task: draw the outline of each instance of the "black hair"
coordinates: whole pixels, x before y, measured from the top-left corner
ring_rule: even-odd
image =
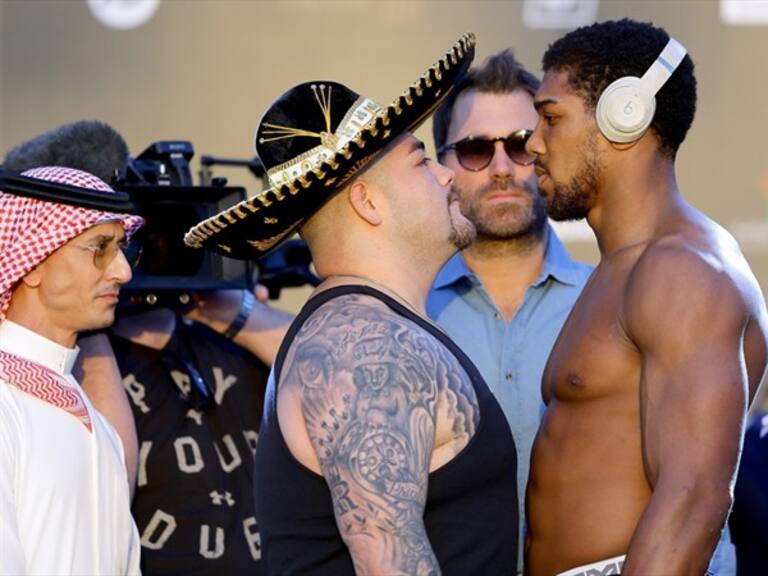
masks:
[[[487,58],[480,67],[472,68],[465,77],[456,87],[435,113],[433,119],[433,135],[435,148],[439,149],[446,144],[453,110],[456,100],[461,93],[468,90],[474,90],[484,93],[506,94],[521,89],[533,96],[538,89],[540,84],[539,79],[527,70],[518,62],[509,48]]]
[[[579,28],[567,34],[549,46],[542,59],[543,72],[567,72],[568,85],[594,111],[602,91],[614,81],[623,76],[641,77],[662,51],[669,39],[668,33],[660,27],[627,19],[608,21]],[[656,95],[656,112],[650,128],[658,137],[660,150],[673,158],[692,124],[696,108],[696,80],[694,74],[694,64],[687,54],[673,74]]]
[[[86,171],[98,177],[107,183],[111,182],[116,175],[124,172],[129,156],[128,146],[122,136],[109,125],[95,120],[84,121],[64,125],[35,137],[20,144],[8,152],[3,162],[3,169],[21,172],[32,168],[46,166],[62,166]]]

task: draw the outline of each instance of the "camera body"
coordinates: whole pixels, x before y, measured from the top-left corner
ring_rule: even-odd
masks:
[[[189,163],[194,154],[194,148],[189,141],[162,141],[154,143],[127,164],[125,174],[112,184],[115,189],[128,194],[138,213],[146,220],[145,226],[137,233],[136,241],[141,245],[142,253],[132,279],[121,291],[121,307],[124,313],[131,311],[138,312],[160,307],[183,309],[192,303],[192,295],[198,292],[228,289],[253,290],[258,272],[259,282],[268,287],[270,298],[278,298],[282,287],[308,284],[317,285],[320,281],[310,270],[311,256],[303,240],[293,240],[257,263],[229,258],[215,253],[185,246],[183,236],[192,226],[247,198],[245,187],[227,186],[225,178],[212,177],[211,168],[213,164],[245,166],[254,176],[263,175],[263,167],[257,158],[244,161],[219,159],[203,156],[203,176],[208,185],[194,185]]]
[[[226,186],[224,179],[216,179],[217,186],[193,186],[189,162],[195,153],[192,144],[186,141],[162,141],[153,144],[138,156],[128,162],[125,175],[114,183],[115,189],[128,194],[137,211],[145,220],[145,225],[137,234],[136,240],[141,246],[142,253],[132,279],[122,290],[123,307],[150,309],[158,307],[183,308],[191,303],[193,292],[227,289],[253,289],[255,268],[252,262],[227,258],[211,252],[189,248],[183,241],[184,233],[195,224],[246,198],[246,188]]]

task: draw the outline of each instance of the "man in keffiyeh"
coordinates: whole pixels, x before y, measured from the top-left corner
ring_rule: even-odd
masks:
[[[131,279],[131,270],[121,249],[142,221],[139,217],[29,197],[16,191],[0,190],[0,574],[139,574],[139,538],[130,513],[130,498],[122,445],[112,426],[96,411],[70,372],[80,349],[75,344],[79,332],[107,327],[113,322],[120,287]],[[105,182],[88,173],[56,166],[25,171],[30,187],[52,183],[108,200],[116,194]]]

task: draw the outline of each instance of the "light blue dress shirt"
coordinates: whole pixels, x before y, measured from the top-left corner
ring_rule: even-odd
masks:
[[[550,351],[571,309],[593,269],[590,265],[573,261],[552,228],[548,226],[546,247],[540,275],[526,291],[522,304],[510,322],[506,321],[477,276],[468,268],[460,252],[447,262],[437,276],[427,301],[427,314],[439,323],[476,365],[500,404],[508,420],[516,445],[518,457],[518,496],[521,508],[520,514],[521,542],[523,534],[523,506],[532,446],[544,407],[541,392],[541,379]]]

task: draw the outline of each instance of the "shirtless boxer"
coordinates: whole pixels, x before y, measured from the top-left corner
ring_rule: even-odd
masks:
[[[675,178],[675,155],[693,120],[697,89],[690,57],[662,29],[624,19],[575,30],[553,44],[543,56],[544,81],[534,100],[540,119],[527,147],[536,157],[536,172],[552,218],[559,220],[586,218],[597,238],[602,258],[569,316],[549,358],[542,385],[548,406],[534,446],[527,500],[529,531],[526,554],[529,575],[578,574],[704,574],[728,513],[747,407],[766,368],[768,320],[761,290],[733,238],[723,228],[683,201]],[[650,70],[639,86],[615,93],[615,100],[598,100],[604,89],[622,76],[641,76]],[[649,110],[650,127],[638,126],[644,108]],[[653,97],[641,98],[657,92],[655,116],[650,108]]]

